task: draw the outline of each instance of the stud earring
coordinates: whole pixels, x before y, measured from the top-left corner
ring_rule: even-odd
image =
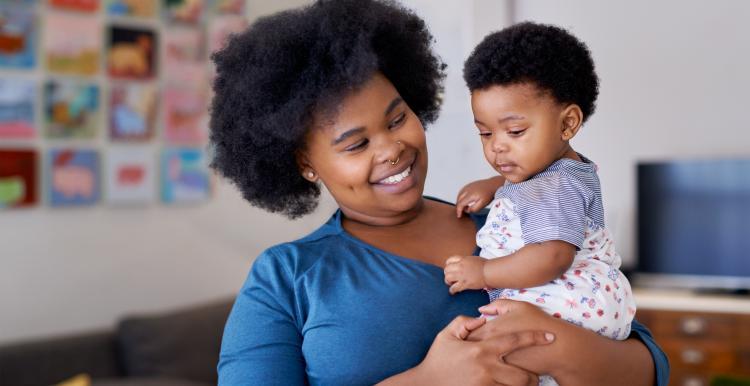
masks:
[[[308,177],[311,178],[311,179],[315,177],[315,173],[313,171],[309,171],[307,174]]]

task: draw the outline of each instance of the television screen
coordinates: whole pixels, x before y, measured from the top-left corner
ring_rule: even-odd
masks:
[[[738,289],[750,289],[750,159],[742,160],[710,160],[680,161],[639,164],[637,169],[638,253],[638,275],[637,280],[638,284],[689,287],[708,287]]]

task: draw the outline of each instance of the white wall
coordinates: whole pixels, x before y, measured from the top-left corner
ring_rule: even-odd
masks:
[[[565,27],[587,43],[592,52],[602,82],[597,111],[573,141],[573,146],[599,164],[607,220],[615,235],[618,248],[627,264],[635,262],[635,166],[637,161],[695,158],[750,156],[750,124],[747,118],[750,84],[750,2],[734,1],[669,0],[659,1],[637,0],[625,1],[570,0],[564,1],[516,1],[514,18],[518,21],[529,20],[555,24]]]

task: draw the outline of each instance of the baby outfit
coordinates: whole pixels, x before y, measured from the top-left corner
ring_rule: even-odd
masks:
[[[490,299],[510,299],[532,303],[552,315],[613,339],[622,340],[628,337],[636,308],[628,280],[619,270],[621,260],[614,247],[614,242],[605,225],[600,185],[595,164],[579,154],[583,162],[570,159],[560,159],[529,180],[518,183],[507,183],[497,191],[485,224],[477,234],[476,238],[482,257],[488,259],[501,258],[514,252],[527,244],[555,240],[567,241],[578,249],[570,268],[558,278],[538,287],[514,289],[488,289]]]

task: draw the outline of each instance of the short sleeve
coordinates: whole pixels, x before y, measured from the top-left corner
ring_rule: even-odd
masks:
[[[527,244],[556,240],[568,242],[580,250],[585,239],[586,219],[587,208],[593,197],[593,192],[583,182],[565,173],[559,173],[547,177],[531,180],[526,183],[517,184],[508,191],[507,195],[513,203],[520,220],[523,240]]]
[[[283,261],[268,250],[257,258],[246,282],[238,296],[225,326],[218,367],[219,385],[224,386],[257,384],[270,385],[300,385],[307,384],[304,359],[302,353],[302,338],[296,321],[294,301],[293,281],[288,267],[284,266]]]
[[[656,386],[667,386],[669,380],[670,368],[667,356],[657,344],[653,338],[650,331],[646,327],[634,320],[631,322],[631,337],[637,338],[646,345],[652,356],[654,362],[656,377]]]

